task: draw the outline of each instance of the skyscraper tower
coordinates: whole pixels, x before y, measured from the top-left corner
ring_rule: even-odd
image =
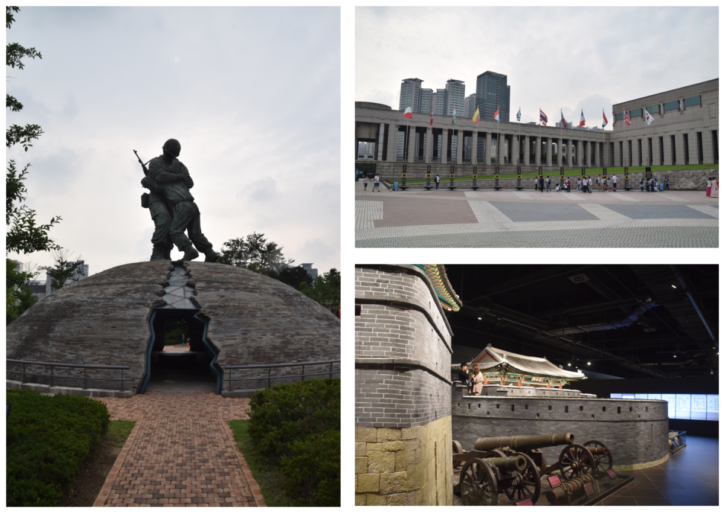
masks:
[[[453,79],[447,80],[446,89],[446,110],[445,115],[453,115],[453,109],[456,108],[457,116],[462,116],[464,112],[465,84],[463,81]]]
[[[399,110],[403,111],[410,105],[413,112],[420,112],[420,99],[421,85],[423,80],[415,78],[410,78],[402,80],[400,97]]]
[[[433,96],[433,89],[427,89],[421,88],[420,93],[420,112],[426,114],[430,114],[431,105],[433,100],[432,96]]]
[[[446,111],[447,99],[447,93],[446,89],[437,89],[435,94],[436,98],[435,105],[435,115],[445,115]]]
[[[481,118],[488,121],[492,120],[497,108],[500,109],[499,116],[501,122],[509,122],[510,102],[510,88],[507,84],[507,76],[502,74],[487,71],[477,77],[476,96],[476,106],[480,111]]]
[[[475,112],[476,108],[476,94],[472,94],[465,98],[465,116],[468,118],[472,118]]]

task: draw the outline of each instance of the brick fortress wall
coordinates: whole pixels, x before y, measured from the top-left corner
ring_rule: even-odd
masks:
[[[446,375],[450,370],[452,333],[431,284],[423,271],[410,265],[372,265],[356,267],[356,330],[356,505],[452,505],[451,396],[451,381]]]

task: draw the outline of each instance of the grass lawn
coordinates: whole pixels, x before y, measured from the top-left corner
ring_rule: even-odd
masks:
[[[718,169],[720,164],[705,164],[701,165],[671,166],[652,166],[653,172],[668,171],[674,172],[682,170],[705,169]],[[581,176],[581,168],[564,169],[564,176]],[[603,168],[586,168],[585,172],[587,176],[595,176],[601,174]],[[618,174],[623,174],[624,170],[623,167],[607,167],[607,175]],[[521,174],[522,179],[529,178],[533,178],[538,175],[538,171],[526,172]],[[629,173],[644,172],[645,166],[629,167]],[[460,176],[453,179],[457,182],[463,182],[472,181],[471,176]],[[516,179],[518,175],[514,174],[501,174],[499,179]],[[426,179],[406,180],[406,184],[413,184],[426,183]],[[548,176],[552,178],[559,175],[559,171],[555,170],[552,172],[544,172],[544,176]],[[478,181],[495,179],[494,175],[478,176]],[[440,175],[441,183],[450,183],[450,178],[446,175]],[[394,179],[385,179],[386,182],[391,184],[395,181],[402,182],[401,178]],[[431,176],[431,183],[434,187],[434,175]]]
[[[268,458],[258,453],[248,433],[249,420],[232,420],[228,422],[238,446],[251,470],[254,477],[260,487],[264,499],[267,506],[289,507],[296,505],[282,492],[282,475],[280,467],[269,462]]]
[[[84,507],[92,507],[107,477],[131,432],[135,425],[135,421],[116,420],[109,423],[108,430],[94,451],[86,460],[69,492],[60,500],[59,506]]]

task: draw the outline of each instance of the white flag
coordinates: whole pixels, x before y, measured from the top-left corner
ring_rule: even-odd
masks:
[[[645,108],[645,113],[646,121],[648,125],[653,121],[653,118],[647,110]]]
[[[521,110],[520,108],[517,114],[517,121],[520,122],[521,116]]]

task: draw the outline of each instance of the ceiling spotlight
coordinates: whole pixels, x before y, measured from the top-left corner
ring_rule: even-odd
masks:
[[[677,288],[675,284],[670,285],[672,286],[672,288],[676,289]]]
[[[587,362],[587,365],[591,365],[591,362]]]
[[[478,319],[479,321],[482,320],[482,317],[479,316]]]
[[[569,368],[571,365],[571,363],[568,363]]]
[[[675,355],[672,357],[676,358],[678,356]]]

